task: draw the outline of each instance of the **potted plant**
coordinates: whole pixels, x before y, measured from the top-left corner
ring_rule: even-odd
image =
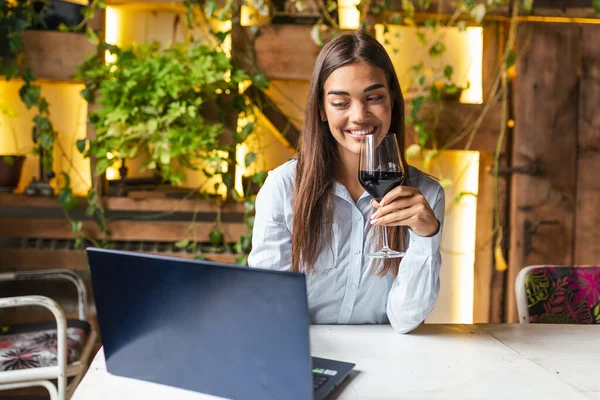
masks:
[[[122,49],[107,44],[115,59],[107,64],[102,57],[91,57],[81,66],[77,77],[85,81],[86,86],[81,95],[88,101],[96,104],[96,110],[89,116],[95,130],[95,139],[78,142],[79,149],[96,160],[95,175],[101,175],[119,160],[130,159],[140,156],[144,158],[143,168],[158,173],[165,182],[180,186],[184,182],[187,169],[195,170],[208,160],[214,164],[216,170],[206,175],[220,174],[223,182],[229,188],[233,187],[233,167],[226,170],[220,166],[222,161],[229,161],[215,154],[214,150],[222,150],[235,154],[235,144],[244,140],[252,131],[253,126],[250,122],[239,133],[236,126],[238,113],[251,113],[251,108],[242,94],[238,93],[240,83],[250,78],[244,71],[234,68],[225,53],[200,43],[181,43],[163,49],[157,44],[129,46]]]

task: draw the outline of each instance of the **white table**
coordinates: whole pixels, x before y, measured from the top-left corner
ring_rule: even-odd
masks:
[[[395,334],[390,326],[311,326],[312,355],[354,362],[357,366],[345,384],[331,397],[342,399],[420,399],[545,399],[600,399],[600,326],[554,325],[423,325],[410,335]],[[192,400],[215,399],[214,397],[165,386],[111,375],[106,372],[104,356],[100,350],[74,395],[73,400],[119,399],[155,399]]]

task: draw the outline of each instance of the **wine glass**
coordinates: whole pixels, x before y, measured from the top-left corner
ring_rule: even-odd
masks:
[[[383,139],[379,139],[373,135],[366,135],[361,142],[358,177],[362,186],[373,198],[379,202],[386,194],[394,188],[404,183],[405,177],[405,170],[400,153],[400,149],[397,140],[396,135],[392,133],[388,133]],[[377,252],[367,254],[371,258],[394,258],[403,257],[405,253],[390,249],[388,245],[387,230],[385,226],[382,226],[383,232],[383,247]]]

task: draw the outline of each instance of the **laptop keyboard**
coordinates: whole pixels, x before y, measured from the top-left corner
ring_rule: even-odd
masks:
[[[313,372],[313,391],[315,392],[321,388],[327,381],[329,379],[326,375]]]

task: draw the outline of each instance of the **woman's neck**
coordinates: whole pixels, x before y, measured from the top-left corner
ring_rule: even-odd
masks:
[[[346,187],[355,202],[361,197],[364,192],[364,188],[360,184],[358,177],[358,170],[359,158],[356,154],[345,151],[339,151],[339,166],[337,179]]]

